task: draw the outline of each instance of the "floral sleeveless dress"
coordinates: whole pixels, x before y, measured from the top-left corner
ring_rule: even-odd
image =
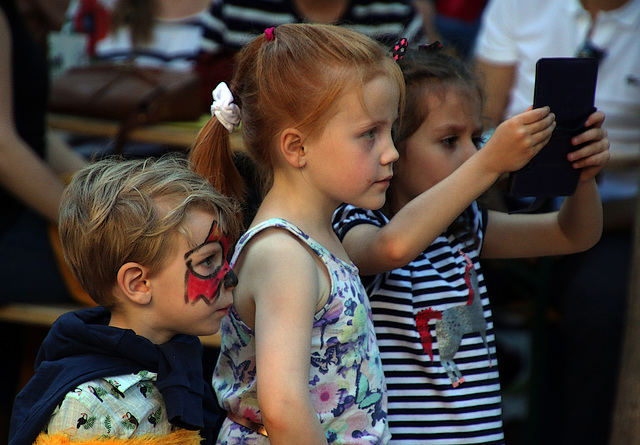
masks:
[[[249,230],[240,240],[231,262],[232,268],[246,243],[264,229],[276,227],[285,229],[307,244],[326,266],[330,274],[332,290],[327,303],[314,317],[310,363],[309,389],[312,401],[326,435],[329,444],[386,444],[390,438],[386,417],[387,405],[386,389],[379,352],[374,332],[370,305],[355,266],[339,259],[292,224],[282,219],[270,219]],[[223,319],[221,330],[222,339],[221,350],[213,376],[213,386],[221,406],[226,410],[256,423],[262,423],[257,397],[255,343],[254,331],[244,323],[232,307],[228,316]],[[240,445],[269,444],[268,438],[226,418],[218,438],[218,445]]]

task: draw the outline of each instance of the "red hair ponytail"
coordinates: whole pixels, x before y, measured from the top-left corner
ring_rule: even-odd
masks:
[[[230,142],[229,131],[213,116],[200,131],[189,153],[189,163],[192,170],[205,178],[219,191],[226,196],[234,198],[244,204],[246,191],[245,183],[234,162],[234,153]]]

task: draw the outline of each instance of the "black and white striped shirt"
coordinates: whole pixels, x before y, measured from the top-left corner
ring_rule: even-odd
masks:
[[[235,50],[239,49],[267,28],[289,23],[300,23],[305,21],[289,0],[218,0],[212,9],[213,21],[207,28],[205,38],[211,46],[210,51],[215,52],[224,49]],[[375,39],[388,46],[404,36],[411,43],[425,43],[423,19],[410,0],[352,0],[342,18],[335,24],[358,31]]]
[[[389,404],[389,421],[393,443],[422,444],[504,444],[500,389],[492,315],[479,260],[487,213],[480,211],[475,203],[468,210],[476,236],[462,239],[447,231],[441,235],[423,252],[407,266],[372,277],[362,277],[370,297],[375,327],[388,388]],[[381,212],[343,206],[334,214],[334,228],[341,240],[352,227],[359,224],[385,225],[389,221]],[[426,324],[420,336],[419,313]],[[469,305],[471,293],[477,293],[479,298]]]

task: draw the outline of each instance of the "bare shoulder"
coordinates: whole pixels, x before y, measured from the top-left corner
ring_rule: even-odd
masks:
[[[245,246],[241,255],[243,265],[254,263],[263,263],[267,262],[272,263],[275,268],[280,264],[285,264],[298,261],[309,255],[310,251],[306,245],[293,234],[285,229],[274,227],[265,230],[253,237]],[[266,266],[270,268],[271,264],[264,264]]]
[[[289,282],[297,277],[309,276],[315,274],[316,268],[314,255],[306,245],[287,230],[279,228],[269,228],[258,234],[245,245],[234,270],[238,276],[240,281],[239,286],[244,287],[241,282],[248,278],[252,284],[249,291],[253,294],[259,293],[259,287],[274,280],[285,279]]]
[[[321,289],[316,257],[303,242],[284,229],[273,228],[256,235],[245,247],[234,269],[240,281],[234,290],[234,305],[239,315],[249,326],[254,327],[254,319],[260,313],[275,317],[289,317],[306,313],[313,315],[315,308],[320,297]]]

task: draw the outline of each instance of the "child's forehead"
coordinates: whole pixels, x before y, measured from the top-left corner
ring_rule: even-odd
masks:
[[[341,102],[343,114],[360,113],[371,119],[377,120],[378,115],[383,115],[386,119],[388,112],[397,113],[400,102],[400,88],[389,76],[379,75],[366,81],[347,90],[341,99]],[[349,115],[348,118],[353,118],[353,115]]]
[[[424,85],[420,92],[422,99],[415,102],[417,106],[423,106],[429,108],[450,100],[454,100],[458,102],[468,104],[472,106],[478,106],[482,105],[482,98],[480,92],[473,86],[461,81],[445,81],[447,82],[429,83]]]
[[[210,211],[196,211],[189,214],[182,226],[181,234],[185,237],[191,250],[210,242],[222,239],[226,236],[225,224],[221,221],[218,215]]]
[[[423,110],[414,111],[415,114],[421,116],[421,122],[435,134],[439,137],[443,137],[447,134],[470,130],[474,132],[483,130],[482,106],[479,100],[474,100],[467,95],[457,90],[452,90],[444,95],[435,95],[424,100]]]

